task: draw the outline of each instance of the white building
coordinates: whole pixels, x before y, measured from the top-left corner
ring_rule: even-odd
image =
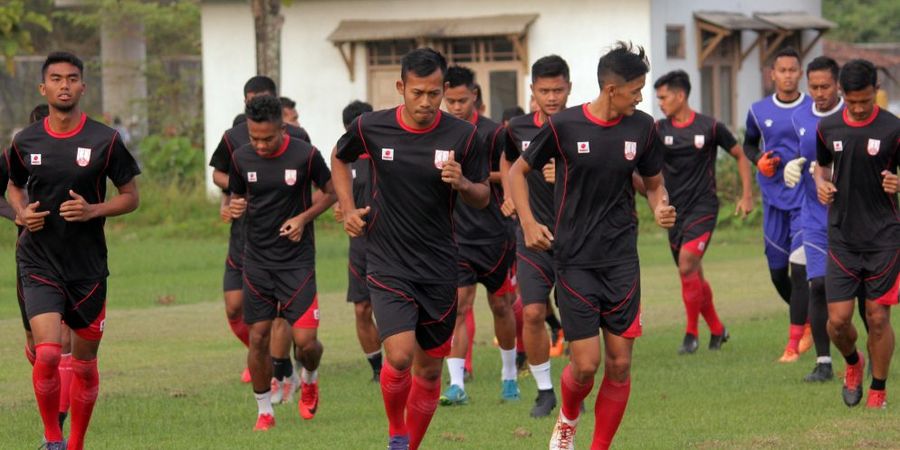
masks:
[[[820,19],[821,0],[628,0],[562,0],[555,2],[532,0],[459,0],[452,2],[401,0],[296,0],[283,9],[281,94],[297,100],[301,123],[309,132],[315,145],[327,155],[343,131],[340,114],[345,105],[355,99],[367,100],[377,108],[394,106],[401,101],[393,86],[399,77],[399,61],[403,54],[414,47],[426,44],[442,51],[450,61],[472,67],[483,90],[488,116],[499,117],[503,109],[517,105],[528,108],[531,63],[542,56],[555,53],[569,61],[573,86],[569,105],[591,100],[597,95],[596,68],[597,59],[618,39],[644,46],[650,56],[651,70],[641,108],[659,115],[652,93],[652,81],[669,70],[682,69],[688,71],[694,84],[693,107],[717,116],[737,131],[750,104],[769,91],[763,61],[781,46],[792,45],[803,51],[807,60],[819,53],[818,36],[834,24]],[[247,1],[204,0],[202,6],[202,33],[206,147],[207,159],[236,114],[243,110],[242,89],[245,80],[256,74],[253,20]]]

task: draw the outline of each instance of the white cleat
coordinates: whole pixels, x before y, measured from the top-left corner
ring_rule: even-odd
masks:
[[[562,419],[562,413],[561,411],[554,428],[554,430],[549,443],[549,450],[574,450],[575,448],[574,440],[576,431],[576,426],[570,424]]]

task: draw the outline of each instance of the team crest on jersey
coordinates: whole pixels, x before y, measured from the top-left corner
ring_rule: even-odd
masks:
[[[382,160],[387,161],[393,161],[394,155],[394,149],[390,148],[382,148]]]
[[[585,154],[590,152],[590,143],[586,141],[584,142],[577,142],[577,152],[580,154]]]
[[[806,130],[805,128],[800,128],[799,131],[800,136],[805,136]]]
[[[835,152],[839,152],[843,151],[843,146],[842,141],[833,141],[833,145],[834,149]]]
[[[521,146],[521,151],[523,152],[527,150],[530,145],[531,141],[522,141]]]
[[[42,164],[42,155],[40,154],[31,154],[30,159],[31,165],[34,166],[38,166]]]
[[[868,142],[867,147],[867,151],[870,156],[874,156],[878,154],[880,149],[880,140],[874,139],[869,139]]]
[[[79,147],[77,150],[76,162],[78,166],[82,167],[86,167],[89,163],[91,154],[91,149],[87,148]]]
[[[674,137],[670,135],[668,135],[664,137],[664,144],[668,146],[670,146],[674,144]]]
[[[438,169],[442,169],[445,163],[449,161],[450,155],[450,150],[440,150],[436,149],[434,157],[434,166]]]
[[[632,141],[625,141],[624,148],[624,155],[626,159],[630,161],[634,159],[636,155],[636,142]]]
[[[695,135],[694,138],[694,146],[698,149],[702,149],[705,144],[705,135]]]
[[[296,184],[297,178],[297,170],[295,169],[286,169],[285,172],[285,181],[288,186],[292,186]]]
[[[257,173],[255,172],[248,172],[247,175],[248,182],[257,182]]]
[[[766,119],[764,122],[765,126],[767,127],[771,127],[773,124],[774,123],[772,119]]]

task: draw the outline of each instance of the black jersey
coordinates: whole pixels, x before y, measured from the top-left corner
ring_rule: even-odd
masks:
[[[863,123],[851,122],[845,109],[842,114],[835,114],[822,119],[818,126],[817,159],[819,165],[826,166],[833,164],[832,179],[837,191],[834,195],[834,201],[829,208],[828,227],[829,246],[854,251],[871,251],[888,250],[900,248],[900,215],[897,196],[885,193],[882,186],[883,180],[881,172],[887,170],[895,174],[900,162],[900,119],[876,106],[872,116]]]
[[[665,118],[657,123],[657,134],[664,146],[664,160],[663,173],[671,204],[679,211],[689,211],[699,208],[716,211],[718,207],[715,175],[717,151],[719,147],[730,150],[737,142],[734,136],[723,124],[708,116],[692,112],[691,118],[685,123],[677,123]]]
[[[454,213],[454,220],[456,227],[457,241],[462,244],[478,245],[503,242],[509,239],[509,222],[502,214],[500,209],[503,199],[499,184],[489,183],[491,195],[488,205],[482,209],[477,209],[470,206],[458,199]],[[495,162],[499,164],[501,134],[504,130],[500,125],[476,112],[473,122],[477,129],[476,140],[473,150],[482,153],[484,162],[490,171]]]
[[[63,135],[50,130],[49,119],[33,123],[15,136],[9,156],[10,179],[16,186],[26,188],[30,200],[41,202],[38,211],[50,211],[42,230],[36,232],[24,231],[20,238],[16,257],[24,272],[39,274],[61,282],[92,281],[108,277],[107,252],[104,231],[105,218],[100,217],[84,222],[66,222],[59,214],[60,204],[71,199],[69,189],[80,195],[90,204],[105,202],[108,178],[117,186],[122,186],[139,174],[140,170],[116,131],[82,114],[80,124],[73,130]]]
[[[535,137],[543,126],[538,122],[539,112],[534,113],[515,117],[509,121],[506,129],[504,151],[506,159],[511,162],[515,161],[524,151],[528,149]],[[535,219],[540,223],[546,224],[552,231],[554,222],[553,205],[554,185],[545,180],[540,170],[532,170],[526,177],[527,184],[529,189],[529,202]]]
[[[346,162],[353,162],[363,154],[367,154],[372,165],[371,210],[367,217],[367,273],[374,275],[387,275],[423,283],[455,283],[457,270],[457,247],[454,235],[453,212],[457,197],[450,185],[442,181],[440,168],[453,150],[465,177],[472,182],[483,182],[488,176],[488,165],[482,154],[473,150],[476,131],[472,124],[439,112],[432,126],[421,130],[409,128],[401,120],[402,107],[367,113],[355,119],[337,144],[337,157]]]
[[[0,156],[0,197],[4,197],[6,192],[9,179],[9,151],[4,151]]]
[[[664,163],[652,116],[639,111],[607,123],[595,117],[588,111],[588,103],[567,109],[548,119],[548,126],[543,127],[522,156],[536,170],[540,170],[550,158],[556,158],[556,186],[554,198],[555,213],[551,222],[543,224],[554,230],[553,250],[558,269],[603,267],[637,260],[637,222],[632,181],[632,175],[636,168],[641,175],[647,177],[659,174]]]
[[[304,141],[285,135],[282,146],[273,155],[266,157],[258,155],[251,144],[244,145],[235,151],[229,181],[229,188],[234,195],[244,196],[247,200],[244,228],[244,262],[261,268],[278,269],[310,268],[315,266],[314,225],[312,220],[305,225],[300,242],[294,242],[280,235],[280,229],[284,222],[308,209],[312,203],[311,182],[321,189],[332,177],[320,152]]]

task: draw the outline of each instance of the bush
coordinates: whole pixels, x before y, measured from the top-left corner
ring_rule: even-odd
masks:
[[[139,157],[142,161],[145,178],[153,180],[162,184],[191,185],[202,184],[205,154],[201,148],[194,147],[188,138],[177,136],[172,137],[160,135],[150,135],[141,140]]]

